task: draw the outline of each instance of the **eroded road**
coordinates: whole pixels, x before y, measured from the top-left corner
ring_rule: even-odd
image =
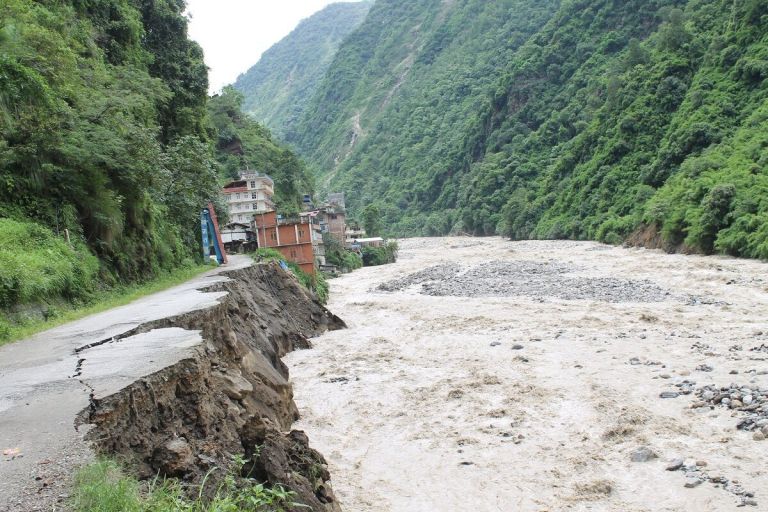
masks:
[[[603,510],[610,511],[701,511],[768,510],[768,440],[760,440],[768,411],[768,279],[763,262],[679,255],[574,242],[510,242],[499,239],[444,238],[404,240],[398,264],[360,270],[332,281],[331,310],[347,322],[350,329],[332,332],[314,340],[315,349],[291,353],[287,359],[302,420],[297,424],[328,459],[337,495],[345,510],[358,512]]]

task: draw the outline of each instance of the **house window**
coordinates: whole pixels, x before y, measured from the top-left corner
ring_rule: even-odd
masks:
[[[238,215],[238,220],[241,221],[243,220],[243,216],[242,215]]]
[[[303,237],[304,235],[304,231],[302,230],[298,230],[299,237]]]
[[[252,199],[258,199],[258,194],[257,192],[253,192],[251,196]]]
[[[333,220],[337,219],[337,215],[336,214],[332,214],[331,213],[330,218]]]
[[[252,205],[254,210],[258,210],[258,203],[253,203],[253,205]]]
[[[256,188],[256,183],[255,181],[251,181],[250,183],[250,187],[252,188]]]
[[[271,232],[271,238],[272,240],[276,240],[276,234],[273,230],[273,232]]]
[[[240,199],[240,195],[238,192],[236,195],[236,199]]]

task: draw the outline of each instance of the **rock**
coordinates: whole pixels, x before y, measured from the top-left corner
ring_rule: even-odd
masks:
[[[662,392],[659,396],[664,399],[671,398],[677,398],[680,394],[680,393],[672,391],[664,391],[666,392]]]
[[[766,439],[765,433],[764,435],[763,432],[755,432],[753,435],[753,439],[756,441],[762,441]]]
[[[495,341],[493,342],[491,342],[490,345],[491,347],[495,347],[501,345],[501,342]]]
[[[761,431],[768,439],[768,425],[767,425],[763,427],[762,427]]]
[[[742,407],[743,407],[743,403],[739,400],[732,400],[729,405],[730,408],[732,409],[736,409]]]
[[[676,459],[671,460],[668,464],[665,469],[668,471],[676,471],[682,468],[684,464],[684,459],[680,458],[676,458]]]
[[[709,464],[706,461],[702,460],[697,460],[696,462],[696,466],[699,467],[705,467]]]
[[[672,375],[664,373],[666,374],[661,374],[659,377],[663,379],[670,379]]]
[[[685,488],[694,488],[698,486],[703,482],[700,478],[696,477],[688,477],[684,485]]]
[[[631,453],[630,458],[632,462],[646,462],[650,460],[658,458],[658,455],[652,450],[648,447],[643,446],[637,449]]]
[[[166,442],[163,446],[156,449],[153,454],[154,461],[164,475],[179,477],[192,471],[195,466],[195,461],[192,450],[187,441],[183,438],[175,438]]]
[[[512,350],[521,350],[525,347],[524,346],[519,344],[515,344],[511,346]]]
[[[701,395],[702,399],[706,401],[710,401],[714,399],[715,395],[714,391],[708,390]]]
[[[240,400],[249,394],[253,392],[253,385],[241,375],[239,371],[230,371],[224,372],[215,372],[214,375],[220,379],[222,391],[230,398],[234,400]]]
[[[743,404],[745,405],[749,405],[753,403],[754,399],[752,395],[745,395],[742,400]]]
[[[732,370],[728,373],[731,375],[735,375],[739,373],[737,370]]]

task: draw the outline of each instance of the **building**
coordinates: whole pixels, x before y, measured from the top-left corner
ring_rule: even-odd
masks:
[[[236,242],[240,241],[242,242],[251,240],[255,238],[255,234],[249,224],[241,223],[230,223],[222,227],[221,234],[223,243]]]
[[[352,225],[348,225],[345,234],[346,243],[345,246],[349,248],[359,239],[366,238],[366,231],[356,224]]]
[[[307,210],[299,215],[303,218],[311,218],[313,223],[319,224],[321,234],[327,234],[338,242],[339,244],[344,245],[346,240],[346,215],[344,193],[334,193],[328,195],[328,201],[316,207],[313,205],[309,196],[305,196],[304,204]]]
[[[383,238],[379,237],[375,237],[371,238],[359,238],[354,241],[353,244],[362,247],[380,247],[384,246],[385,242]]]
[[[243,223],[250,224],[254,214],[274,210],[274,204],[272,199],[274,195],[274,182],[268,175],[249,171],[240,173],[240,179],[229,183],[222,189],[225,200],[229,207],[229,223]]]
[[[306,273],[314,275],[317,265],[325,264],[322,236],[318,224],[313,222],[314,217],[306,216],[289,220],[280,219],[275,211],[254,214],[254,225],[257,236],[258,246],[262,248],[273,248],[279,251],[286,259],[295,263]]]

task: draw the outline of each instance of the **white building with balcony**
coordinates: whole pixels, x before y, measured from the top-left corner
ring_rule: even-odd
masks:
[[[247,171],[240,174],[240,179],[227,184],[222,191],[229,208],[229,223],[241,223],[250,224],[254,214],[261,213],[274,210],[274,204],[272,199],[274,195],[274,182],[268,175],[256,172]]]

